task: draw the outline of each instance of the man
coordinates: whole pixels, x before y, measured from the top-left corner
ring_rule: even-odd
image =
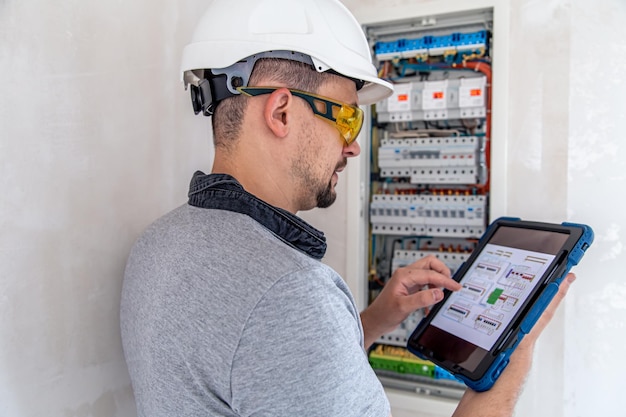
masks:
[[[212,174],[195,173],[190,184],[189,201],[152,224],[134,246],[127,265],[122,296],[121,317],[123,344],[140,416],[389,416],[390,408],[382,387],[368,364],[366,349],[382,334],[391,330],[416,309],[432,305],[443,298],[442,289],[460,290],[443,263],[430,257],[398,270],[372,305],[360,314],[345,283],[333,270],[320,262],[326,248],[324,235],[296,216],[297,211],[330,206],[336,198],[335,185],[348,160],[361,152],[356,139],[364,117],[356,104],[368,104],[390,95],[391,85],[377,78],[362,31],[350,13],[337,0],[241,0],[234,11],[231,1],[212,1],[183,57],[184,80],[191,88],[194,110],[212,116],[215,156]],[[533,332],[524,339],[494,389],[484,393],[466,392],[455,415],[510,415],[531,361],[533,343],[569,286],[567,282]]]

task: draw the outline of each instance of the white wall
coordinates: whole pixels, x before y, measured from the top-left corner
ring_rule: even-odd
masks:
[[[592,416],[625,415],[622,387],[626,368],[626,282],[624,275],[626,256],[624,249],[626,226],[626,172],[623,165],[626,160],[626,139],[623,129],[626,123],[626,3],[622,0],[606,0],[595,2],[577,0],[572,3],[571,14],[572,28],[570,54],[570,67],[568,187],[567,207],[569,217],[580,220],[588,220],[596,229],[597,238],[589,257],[578,269],[579,279],[573,296],[567,300],[565,331],[565,416]]]
[[[197,13],[205,8],[202,1],[153,0],[149,1],[0,0],[0,249],[0,417],[106,417],[135,415],[133,398],[121,348],[118,319],[119,297],[124,263],[131,244],[148,222],[186,200],[186,188],[194,169],[210,169],[210,145],[208,119],[194,118],[178,75],[181,47],[190,37]]]

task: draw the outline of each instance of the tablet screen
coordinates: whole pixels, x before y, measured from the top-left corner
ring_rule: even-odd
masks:
[[[505,226],[500,226],[469,267],[461,280],[462,290],[450,294],[421,336],[418,343],[427,349],[435,352],[439,360],[450,361],[457,364],[471,372],[475,370],[488,353],[504,335],[532,296],[556,257],[569,237],[567,233],[527,229]]]

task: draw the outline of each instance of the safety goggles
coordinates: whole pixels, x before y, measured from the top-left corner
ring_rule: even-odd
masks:
[[[325,97],[310,93],[294,89],[288,89],[292,95],[304,99],[310,106],[314,114],[329,121],[334,122],[334,124],[344,139],[348,146],[357,138],[363,123],[363,112],[359,107],[331,100]],[[249,96],[254,96],[270,94],[282,87],[240,87],[236,89],[243,94]]]

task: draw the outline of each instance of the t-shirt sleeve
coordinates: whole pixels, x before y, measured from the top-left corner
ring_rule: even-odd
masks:
[[[369,364],[362,343],[362,333],[358,313],[350,296],[333,281],[332,271],[321,267],[284,276],[265,294],[253,311],[246,325],[232,362],[232,407],[242,416],[260,416],[387,417],[390,413],[389,404],[381,384]]]

